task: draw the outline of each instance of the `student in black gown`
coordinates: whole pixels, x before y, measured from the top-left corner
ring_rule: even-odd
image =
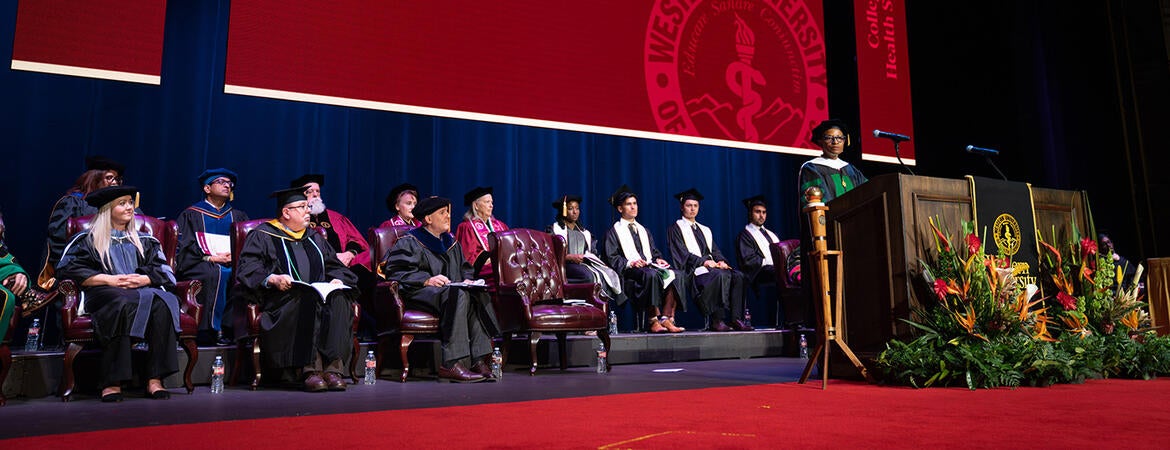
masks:
[[[695,301],[701,311],[708,319],[708,331],[749,331],[753,329],[744,319],[744,274],[731,267],[715,242],[710,228],[697,222],[699,203],[704,197],[694,188],[674,195],[679,200],[682,217],[667,229],[668,246],[675,267],[688,274],[696,293]],[[729,308],[732,315],[726,316]]]
[[[470,282],[474,277],[473,268],[466,260],[460,244],[450,232],[451,201],[438,197],[431,197],[421,200],[414,209],[415,216],[423,223],[399,239],[384,257],[387,278],[400,283],[400,293],[404,301],[439,316],[442,359],[438,372],[440,379],[458,382],[477,382],[491,379],[492,337],[499,334],[498,325],[490,299],[485,291],[449,286],[453,282]]]
[[[236,276],[239,294],[233,293],[233,303],[243,300],[258,303],[262,310],[261,326],[262,352],[267,363],[275,367],[300,369],[306,392],[344,391],[347,385],[342,376],[345,361],[352,356],[353,303],[357,293],[357,276],[341,262],[325,237],[309,227],[309,208],[304,189],[300,186],[275,192],[278,218],[262,224],[247,235],[239,259]],[[340,289],[327,291],[309,286],[305,283],[344,285]]]
[[[752,285],[775,280],[774,264],[784,265],[785,261],[773,261],[769,246],[780,241],[777,235],[764,227],[767,217],[767,206],[766,199],[759,195],[742,200],[748,211],[748,222],[738,236],[737,241],[737,258],[746,277]]]
[[[553,222],[545,231],[548,233],[565,238],[567,252],[565,265],[566,279],[572,283],[596,283],[602,288],[601,293],[604,298],[616,301],[619,306],[625,303],[627,297],[622,293],[620,276],[595,254],[596,243],[591,232],[580,222],[580,204],[583,198],[573,195],[565,195],[552,203],[553,208],[558,210]]]
[[[644,307],[650,315],[649,331],[654,333],[667,332],[678,333],[686,330],[675,324],[674,315],[676,308],[686,310],[686,289],[678,286],[687,286],[689,282],[686,273],[671,268],[654,245],[653,237],[646,228],[636,221],[638,214],[637,196],[624,184],[610,197],[610,202],[622,217],[605,233],[604,256],[608,265],[622,276],[624,294],[635,302],[635,308]]]
[[[76,281],[84,293],[83,308],[92,319],[96,339],[102,347],[101,370],[102,402],[117,402],[122,400],[121,383],[132,378],[131,351],[132,340],[143,340],[148,344],[147,379],[147,397],[155,399],[169,399],[169,392],[163,387],[162,379],[178,370],[176,343],[179,326],[179,305],[177,297],[165,290],[174,286],[175,278],[158,240],[151,236],[139,234],[134,218],[138,189],[128,186],[111,186],[91,192],[84,199],[97,210],[90,230],[77,233],[65,248],[56,272],[59,277]]]
[[[226,309],[227,293],[231,279],[232,256],[230,248],[216,248],[214,242],[228,243],[232,223],[249,221],[248,214],[231,206],[238,174],[225,168],[205,170],[197,179],[205,198],[182,211],[176,219],[179,231],[175,270],[180,279],[200,280],[203,286],[197,298],[204,307],[198,337],[199,345],[230,345],[230,341],[224,336],[224,328],[230,328],[230,322],[223,320]]]

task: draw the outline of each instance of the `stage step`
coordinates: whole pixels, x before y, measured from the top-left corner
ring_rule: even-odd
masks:
[[[791,331],[767,329],[748,332],[687,332],[675,334],[622,333],[612,337],[612,348],[608,353],[611,364],[620,365],[722,359],[741,359],[795,355],[798,338]],[[4,393],[9,399],[21,396],[36,398],[55,394],[60,380],[63,361],[63,352],[41,352],[30,354],[14,350],[13,366],[3,387]],[[432,376],[440,350],[438,340],[421,338],[412,343],[410,356],[414,374],[421,377]],[[567,355],[570,367],[586,367],[595,365],[598,338],[577,333],[568,337]],[[199,361],[191,378],[196,385],[209,383],[211,363],[217,355],[222,356],[229,367],[235,363],[235,347],[199,347]],[[77,389],[82,392],[96,391],[97,352],[85,350],[76,360]],[[557,370],[560,358],[554,335],[543,335],[538,347],[539,367],[543,370]],[[521,370],[529,364],[527,336],[517,335],[509,352],[508,370]],[[395,350],[390,350],[385,357],[382,379],[394,379],[401,366]],[[173,388],[182,386],[181,371],[186,363],[186,354],[178,348],[180,373],[166,379],[166,385]],[[362,359],[366,351],[375,347],[373,342],[361,344]],[[241,374],[241,383],[249,378]]]

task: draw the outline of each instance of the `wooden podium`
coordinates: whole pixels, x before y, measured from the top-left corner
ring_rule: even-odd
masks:
[[[849,344],[863,361],[874,357],[884,350],[886,341],[896,337],[905,339],[911,337],[911,327],[899,319],[912,319],[911,312],[925,301],[931,301],[933,294],[924,288],[918,261],[933,253],[935,245],[928,219],[937,215],[952,234],[959,232],[962,221],[971,221],[975,214],[970,182],[965,179],[949,179],[899,174],[888,174],[878,176],[828,203],[828,236],[832,247],[850,256],[844,260],[845,282],[844,290],[845,316],[837,333],[844,333]],[[1047,234],[1055,225],[1058,235],[1075,219],[1078,229],[1084,232],[1090,228],[1087,195],[1082,191],[1067,191],[1032,187],[1035,224]],[[833,368],[852,369],[848,364],[834,364]],[[1037,266],[1031,269],[1034,276],[1040,274]]]

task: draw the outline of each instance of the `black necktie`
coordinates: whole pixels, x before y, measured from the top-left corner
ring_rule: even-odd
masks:
[[[647,258],[647,253],[644,248],[640,237],[640,233],[638,232],[636,224],[632,222],[628,224],[630,232],[634,241],[639,254],[643,258]]]
[[[764,235],[766,240],[770,243],[775,243],[775,242],[772,238],[770,233],[763,226],[759,226],[760,232]]]
[[[710,249],[705,239],[705,237],[697,223],[692,225],[692,231],[698,243],[702,258],[706,259],[711,257]]]

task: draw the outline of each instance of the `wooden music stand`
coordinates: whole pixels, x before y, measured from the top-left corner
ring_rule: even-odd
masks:
[[[822,358],[822,389],[827,389],[829,359],[831,343],[836,343],[857,369],[868,381],[873,382],[872,377],[842,337],[836,333],[837,325],[841,323],[843,311],[843,266],[841,262],[842,251],[827,250],[825,211],[829,210],[822,201],[822,191],[814,186],[805,190],[805,196],[808,206],[802,210],[809,215],[814,247],[814,251],[810,253],[815,281],[814,286],[820,294],[822,306],[818,311],[820,325],[818,329],[819,338],[812,356],[806,365],[799,381],[802,384],[806,382],[818,358]],[[835,259],[836,279],[835,288],[829,291],[829,259]]]

